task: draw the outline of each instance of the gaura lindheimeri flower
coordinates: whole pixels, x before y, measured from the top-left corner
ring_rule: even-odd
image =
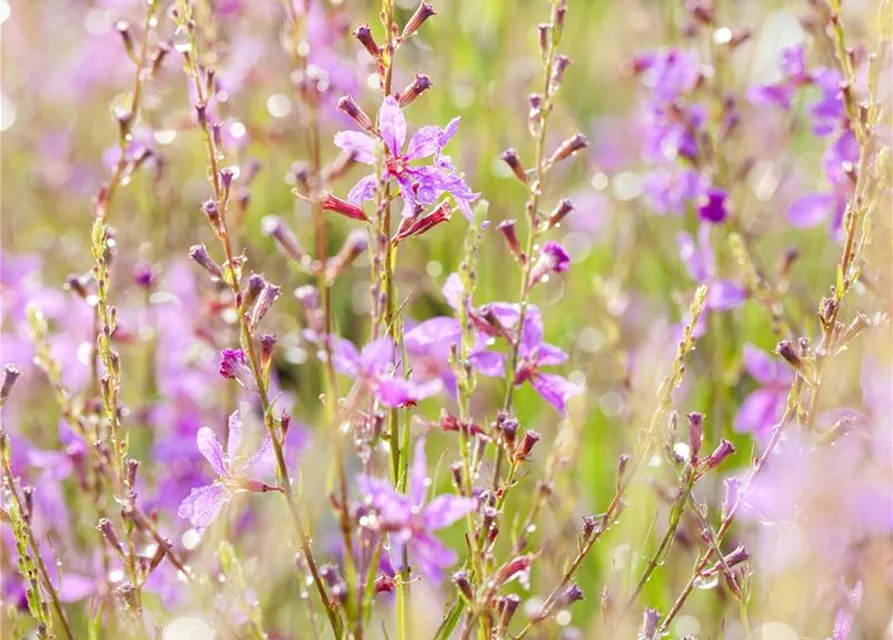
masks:
[[[411,380],[403,379],[400,364],[395,362],[395,346],[389,337],[382,337],[369,343],[360,351],[348,340],[335,337],[332,357],[335,369],[341,373],[361,381],[374,396],[383,404],[390,407],[401,407],[415,404],[420,400],[436,393],[443,387],[439,378],[418,384]]]
[[[397,493],[388,481],[369,476],[361,476],[358,481],[360,490],[366,497],[366,501],[377,511],[379,531],[390,533],[390,560],[395,563],[402,563],[403,549],[408,545],[410,553],[422,572],[434,581],[442,580],[444,569],[454,564],[457,558],[456,553],[444,545],[434,536],[433,532],[453,524],[476,507],[475,499],[446,494],[426,502],[426,495],[429,484],[424,439],[420,439],[416,444],[409,481],[408,495]]]
[[[433,126],[422,127],[413,135],[405,149],[406,135],[406,121],[396,98],[389,96],[384,99],[378,115],[378,134],[384,145],[384,179],[397,181],[405,205],[405,215],[413,215],[417,205],[433,205],[444,193],[452,196],[457,206],[468,219],[472,218],[471,203],[480,195],[471,191],[449,157],[442,155],[443,149],[457,131],[459,118],[455,118],[444,128]],[[371,165],[376,163],[376,138],[357,131],[341,131],[335,135],[334,144],[347,153],[354,155],[356,161]],[[359,181],[348,194],[348,200],[355,205],[374,198],[379,182],[375,174],[370,174]],[[412,163],[433,156],[432,164],[416,165]]]
[[[526,315],[518,349],[519,363],[515,373],[514,385],[518,386],[528,381],[543,398],[557,409],[562,416],[566,415],[566,400],[570,397],[582,393],[582,387],[556,374],[542,373],[541,367],[563,364],[568,358],[567,354],[556,346],[543,342],[543,326],[539,310],[534,307],[529,307]]]
[[[268,436],[257,452],[247,457],[238,456],[237,452],[242,440],[242,423],[238,410],[229,417],[229,432],[225,451],[211,428],[206,426],[199,429],[196,440],[198,449],[211,466],[217,477],[212,484],[194,488],[179,506],[178,515],[191,521],[199,533],[212,523],[236,493],[244,491],[261,492],[276,490],[276,488],[260,480],[252,479],[247,476],[247,472],[264,456],[270,444]]]
[[[745,370],[762,385],[752,392],[742,403],[734,419],[734,430],[740,432],[750,432],[760,440],[765,440],[781,414],[787,401],[787,396],[794,377],[793,370],[782,361],[762,351],[753,345],[746,344],[743,351]]]

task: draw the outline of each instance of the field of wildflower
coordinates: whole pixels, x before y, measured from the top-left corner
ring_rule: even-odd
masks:
[[[0,165],[2,169],[0,307],[0,639],[116,640],[501,639],[878,640],[893,638],[893,111],[893,2],[883,0],[0,0]]]

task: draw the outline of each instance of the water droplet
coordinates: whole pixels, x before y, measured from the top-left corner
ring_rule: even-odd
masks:
[[[706,590],[712,589],[718,586],[719,582],[719,575],[718,573],[707,576],[698,576],[694,582],[694,586],[699,589]]]
[[[191,37],[186,28],[180,25],[175,31],[173,38],[173,43],[175,50],[181,53],[189,53],[192,49]]]

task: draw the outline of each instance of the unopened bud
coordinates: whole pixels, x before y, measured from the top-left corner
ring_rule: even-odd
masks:
[[[0,406],[4,405],[8,398],[14,385],[21,373],[21,370],[16,366],[8,363],[4,368],[0,378]]]
[[[338,254],[328,264],[327,278],[331,283],[347,267],[353,263],[359,256],[368,250],[368,235],[364,230],[358,229],[353,229],[348,235]]]
[[[241,309],[243,313],[247,312],[254,304],[258,299],[267,284],[263,276],[254,272],[248,278],[246,287],[242,292]]]
[[[565,159],[588,146],[589,142],[586,136],[582,133],[578,133],[573,136],[565,140],[554,152],[547,162],[548,165],[552,165]]]
[[[209,199],[203,203],[202,210],[214,230],[219,233],[221,228],[220,225],[221,222],[219,209],[216,201]]]
[[[563,198],[549,215],[547,219],[547,228],[551,228],[561,223],[566,216],[574,210],[574,205],[569,199]]]
[[[369,131],[373,130],[372,120],[369,117],[356,102],[351,96],[344,96],[337,101],[337,108],[351,118],[363,129]]]
[[[328,210],[333,211],[351,219],[367,222],[370,221],[361,207],[328,193],[323,198],[321,204],[323,210]]]
[[[392,240],[395,245],[410,237],[422,235],[426,233],[432,228],[450,220],[452,215],[452,209],[448,203],[444,201],[433,211],[424,217],[404,218],[397,233]]]
[[[655,609],[646,609],[643,615],[643,621],[639,633],[638,640],[654,640],[657,629],[658,623],[661,617],[659,612]]]
[[[469,603],[474,601],[474,597],[473,590],[466,571],[460,571],[452,575],[452,580],[459,592]]]
[[[557,89],[562,84],[565,72],[572,62],[569,57],[565,55],[559,55],[555,60],[552,71],[551,82],[553,91]]]
[[[726,458],[735,453],[735,449],[730,441],[723,439],[714,451],[710,455],[705,462],[708,469],[713,469],[720,465]]]
[[[429,2],[422,1],[414,14],[406,25],[401,36],[403,40],[407,39],[416,33],[421,27],[424,22],[437,13]]]
[[[111,522],[108,518],[101,518],[97,524],[97,530],[101,532],[102,536],[116,554],[123,557],[124,553],[124,548]]]
[[[499,629],[507,629],[515,613],[520,605],[521,601],[520,597],[515,593],[500,597],[497,601],[497,608],[499,620]]]
[[[272,305],[279,296],[281,292],[281,288],[272,284],[267,282],[257,299],[253,307],[249,321],[249,325],[254,329],[270,309]]]
[[[382,49],[375,41],[370,27],[367,23],[358,27],[353,33],[354,36],[374,59],[378,59],[380,57]]]
[[[796,351],[791,341],[786,339],[781,341],[777,344],[775,352],[790,364],[795,370],[800,371],[804,370],[804,363]]]
[[[190,249],[189,256],[199,265],[203,268],[215,278],[220,279],[224,278],[222,269],[210,256],[204,245],[193,245]]]
[[[703,423],[704,415],[695,411],[687,415],[689,427],[689,442],[692,458],[696,458],[702,445],[704,432]]]
[[[280,250],[298,263],[302,263],[306,255],[306,251],[301,246],[296,237],[287,226],[283,220],[277,216],[266,216],[262,221],[262,229],[264,234],[274,239]]]
[[[422,73],[418,73],[412,82],[399,93],[398,102],[401,108],[406,107],[418,98],[423,93],[432,87],[433,84],[428,76]]]
[[[525,170],[520,160],[517,150],[511,147],[502,153],[501,158],[509,167],[517,179],[524,184],[528,184],[528,178]]]
[[[536,444],[541,439],[541,435],[537,432],[532,430],[527,430],[515,453],[515,460],[524,460],[528,458]]]
[[[130,28],[128,22],[121,20],[114,25],[122,40],[126,53],[131,59],[135,59],[135,53],[134,44]]]
[[[128,487],[132,490],[136,487],[136,477],[140,464],[138,460],[132,458],[127,460],[126,465],[126,482]]]
[[[549,42],[552,25],[548,23],[541,23],[537,25],[538,41],[538,46],[541,59],[545,62],[548,56]]]

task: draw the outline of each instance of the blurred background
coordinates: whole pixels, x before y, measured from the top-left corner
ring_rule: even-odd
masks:
[[[571,256],[571,268],[535,290],[548,340],[572,354],[562,373],[587,388],[565,422],[528,387],[516,393],[520,423],[546,436],[520,481],[526,488],[507,507],[506,523],[523,519],[538,479],[553,465],[555,488],[535,534],[542,545],[527,606],[559,579],[584,514],[601,512],[614,493],[616,455],[630,451],[655,408],[660,381],[669,371],[688,304],[696,285],[680,255],[678,232],[697,233],[696,215],[656,214],[642,181],[653,166],[644,160],[643,79],[634,73],[636,55],[674,45],[708,54],[712,49],[690,31],[690,11],[683,2],[571,0],[562,49],[571,59],[551,124],[547,148],[582,130],[592,145],[552,173],[544,197],[546,209],[568,196],[577,207],[556,234]],[[50,321],[52,349],[73,392],[89,385],[92,311],[66,280],[89,272],[93,199],[118,159],[116,112],[129,102],[134,73],[116,24],[124,19],[139,43],[145,8],[137,0],[0,1],[2,193],[2,358],[25,369],[3,421],[31,455],[22,467],[38,487],[64,568],[87,581],[71,613],[83,625],[96,584],[94,513],[64,455],[43,463],[33,451],[64,451],[71,438],[32,359],[24,311],[28,301],[39,304]],[[237,341],[237,331],[220,302],[220,291],[186,257],[192,244],[218,245],[199,207],[209,195],[205,154],[173,23],[162,6],[149,45],[170,47],[154,77],[145,79],[142,109],[128,153],[152,152],[122,188],[109,219],[116,241],[111,297],[118,308],[126,413],[133,453],[143,461],[144,500],[161,510],[163,526],[191,552],[197,543],[182,537],[189,525],[173,514],[190,487],[207,482],[209,470],[193,445],[199,425],[220,425],[241,400],[216,373],[217,352]],[[733,230],[745,239],[758,270],[777,286],[774,301],[754,295],[738,308],[708,315],[673,409],[706,414],[706,450],[729,438],[738,453],[698,489],[718,522],[724,479],[746,469],[761,442],[734,426],[742,403],[762,385],[745,369],[745,344],[769,352],[782,337],[817,336],[816,306],[834,280],[842,245],[827,220],[808,228],[790,224],[786,212],[798,196],[827,187],[822,162],[828,140],[812,134],[805,111],[818,94],[809,88],[789,112],[752,105],[744,97],[748,87],[778,81],[783,47],[805,42],[810,66],[834,66],[833,52],[812,2],[716,1],[716,26],[752,35],[720,59],[723,91],[738,100],[740,123],[721,151],[738,172],[729,191]],[[766,640],[831,637],[835,615],[858,580],[865,590],[852,639],[890,638],[892,583],[890,324],[882,322],[835,359],[822,391],[821,411],[857,410],[869,425],[858,443],[800,446],[811,434],[793,433],[756,494],[762,502],[743,514],[726,548],[743,542],[752,554],[751,630]],[[201,63],[218,69],[216,116],[222,121],[227,163],[238,170],[232,229],[251,267],[284,290],[265,326],[280,339],[274,367],[279,401],[295,415],[294,453],[303,498],[315,514],[314,537],[321,556],[335,558],[338,536],[326,499],[332,442],[318,428],[321,388],[314,350],[303,341],[304,313],[292,290],[310,282],[261,230],[265,216],[281,215],[306,247],[313,246],[309,207],[290,193],[305,157],[305,129],[295,91],[293,62],[282,49],[282,8],[275,0],[199,0]],[[516,301],[520,275],[494,223],[524,216],[525,191],[498,157],[509,146],[531,163],[534,142],[527,131],[527,95],[541,83],[535,24],[548,19],[549,3],[540,0],[442,0],[437,15],[398,53],[393,86],[402,87],[423,71],[435,86],[405,110],[410,129],[462,119],[447,152],[490,206],[477,272],[476,302]],[[549,631],[567,638],[609,638],[598,621],[631,588],[663,531],[676,479],[659,458],[637,481],[620,522],[589,555],[578,578],[586,597]],[[196,566],[216,567],[214,540],[229,537],[240,550],[251,592],[264,606],[264,620],[286,637],[301,637],[306,614],[293,579],[284,523],[251,496],[252,511],[234,510],[228,527],[211,529],[193,555]],[[324,161],[338,156],[331,137],[352,124],[333,108],[338,96],[351,94],[372,114],[379,104],[374,64],[349,33],[367,21],[380,38],[376,2],[348,0],[319,4],[310,25],[311,60],[327,72],[332,96],[322,111]],[[407,322],[452,313],[439,290],[460,262],[467,222],[457,216],[401,250],[397,278]],[[747,635],[726,584],[718,580],[699,585],[672,629],[672,637],[743,638]],[[866,268],[872,286],[858,285],[847,300],[846,319],[859,309],[874,318],[890,311],[890,206],[879,198]],[[698,522],[686,513],[669,557],[647,584],[637,604],[666,612],[685,583],[701,544]],[[358,344],[365,342],[369,324],[369,262],[363,255],[339,279],[333,291],[337,332]],[[422,583],[413,589],[414,637],[428,637],[439,622],[446,589]],[[871,49],[877,36],[876,2],[844,2],[848,42]],[[711,228],[716,275],[746,284],[746,271],[722,227]],[[428,453],[436,483],[449,490],[450,434],[432,434]],[[494,415],[505,383],[482,377],[473,410],[482,421]],[[195,609],[159,577],[157,612],[162,618]],[[329,253],[335,255],[355,223],[332,215]],[[448,397],[423,401],[418,416],[434,421]],[[360,167],[332,186],[342,198],[363,173]],[[15,570],[6,537],[1,568],[9,585]],[[417,3],[398,0],[399,23],[407,21]],[[461,545],[459,526],[446,537]],[[632,625],[617,637],[635,637]]]

